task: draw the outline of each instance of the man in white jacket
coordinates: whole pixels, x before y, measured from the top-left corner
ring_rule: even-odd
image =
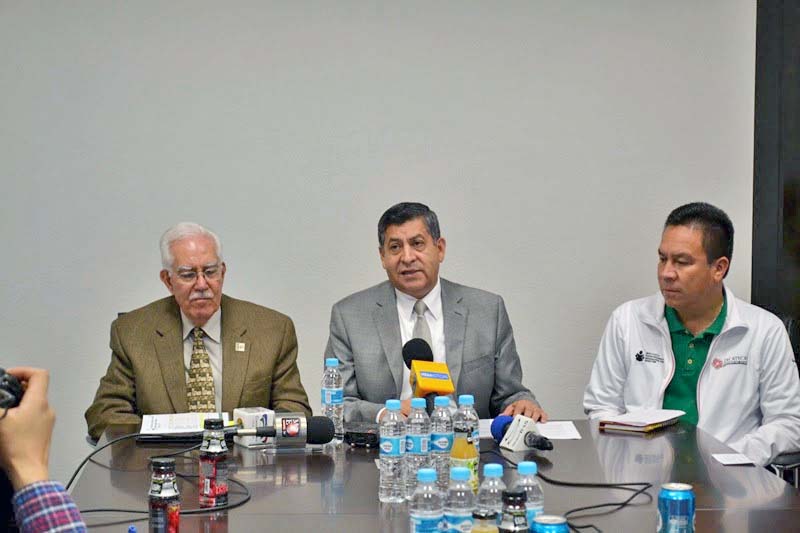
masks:
[[[727,215],[716,207],[703,203],[692,203],[677,208],[667,218],[658,252],[659,294],[625,303],[614,311],[606,327],[584,396],[584,409],[591,419],[645,409],[681,409],[687,413],[682,419],[697,426],[761,465],[769,464],[780,452],[800,451],[800,380],[788,336],[782,322],[771,313],[736,298],[722,283],[729,269],[733,247],[733,226]]]

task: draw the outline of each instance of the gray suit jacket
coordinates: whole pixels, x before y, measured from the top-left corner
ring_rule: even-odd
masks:
[[[535,401],[534,394],[521,384],[522,372],[510,322],[502,298],[492,293],[460,285],[441,279],[446,359],[457,394],[472,394],[475,398],[475,407],[481,419],[495,416],[509,404],[522,398]],[[334,305],[331,312],[330,333],[325,355],[339,358],[344,385],[344,421],[374,420],[387,399],[398,398],[402,391],[403,362],[400,330],[394,287],[387,281],[349,296]]]

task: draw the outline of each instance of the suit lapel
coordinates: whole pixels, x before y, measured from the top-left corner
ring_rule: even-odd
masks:
[[[446,360],[454,386],[458,389],[458,381],[462,365],[464,344],[468,310],[461,302],[462,298],[458,293],[456,286],[445,279],[441,279],[441,289],[442,307],[444,322],[444,332]]]
[[[386,281],[385,288],[379,296],[376,302],[377,305],[373,313],[373,317],[381,342],[388,366],[395,381],[396,393],[394,397],[399,398],[402,391],[403,364],[400,327],[393,286]]]
[[[176,303],[172,300],[169,308],[163,313],[156,317],[154,335],[154,344],[158,359],[164,384],[172,404],[174,412],[181,413],[189,411],[186,396],[186,389],[182,331],[180,313]]]
[[[222,312],[221,319],[221,327],[223,363],[222,381],[223,385],[222,394],[222,411],[232,413],[233,409],[239,406],[249,361],[251,346],[251,340],[248,335],[248,329],[246,317],[242,316],[234,302],[230,300],[227,296],[223,295],[221,305]]]

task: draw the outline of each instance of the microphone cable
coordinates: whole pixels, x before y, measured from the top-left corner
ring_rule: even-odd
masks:
[[[242,488],[244,492],[235,494],[244,494],[243,498],[238,501],[215,507],[181,510],[180,515],[196,515],[213,513],[235,509],[247,503],[252,497],[249,488],[243,483],[230,476],[227,480]],[[97,453],[117,442],[137,437],[141,434],[137,432],[120,436],[111,440],[96,448],[83,459],[74,472],[65,486],[68,492],[75,479],[85,464],[91,460]],[[106,512],[111,513],[149,514],[149,510],[109,508],[91,508],[78,510],[82,514]],[[200,448],[202,444],[202,443],[168,454],[160,454],[149,457],[171,457],[184,454]],[[185,479],[199,477],[195,475],[179,474],[176,471],[176,475]],[[142,518],[134,521],[139,521],[147,518]],[[109,466],[110,470],[116,470]]]
[[[653,502],[653,496],[647,492],[653,485],[647,482],[609,483],[583,482],[574,482],[558,480],[545,475],[537,471],[537,476],[549,484],[560,486],[588,488],[594,488],[617,489],[634,493],[624,501],[603,503],[570,509],[562,515],[568,519],[568,525],[573,532],[589,528],[598,532],[602,531],[593,524],[580,525],[572,523],[569,519],[582,519],[594,516],[613,513],[630,505],[636,505],[649,503]],[[517,463],[513,461],[495,449],[480,451],[481,454],[492,454],[500,458],[511,468],[517,468]],[[602,512],[575,515],[582,512],[602,509],[609,509]],[[645,496],[646,502],[632,503],[638,496]]]

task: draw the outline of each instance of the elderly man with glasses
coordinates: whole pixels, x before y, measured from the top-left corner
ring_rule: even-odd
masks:
[[[106,375],[102,378],[93,403],[85,413],[89,435],[96,440],[109,424],[140,423],[142,414],[194,412],[232,412],[233,408],[261,406],[284,411],[312,412],[296,365],[297,341],[293,323],[289,317],[270,309],[226,296],[221,292],[226,271],[219,239],[213,232],[195,223],[180,223],[164,232],[160,243],[162,267],[159,277],[172,295],[120,316],[112,323],[110,345],[113,354]]]

